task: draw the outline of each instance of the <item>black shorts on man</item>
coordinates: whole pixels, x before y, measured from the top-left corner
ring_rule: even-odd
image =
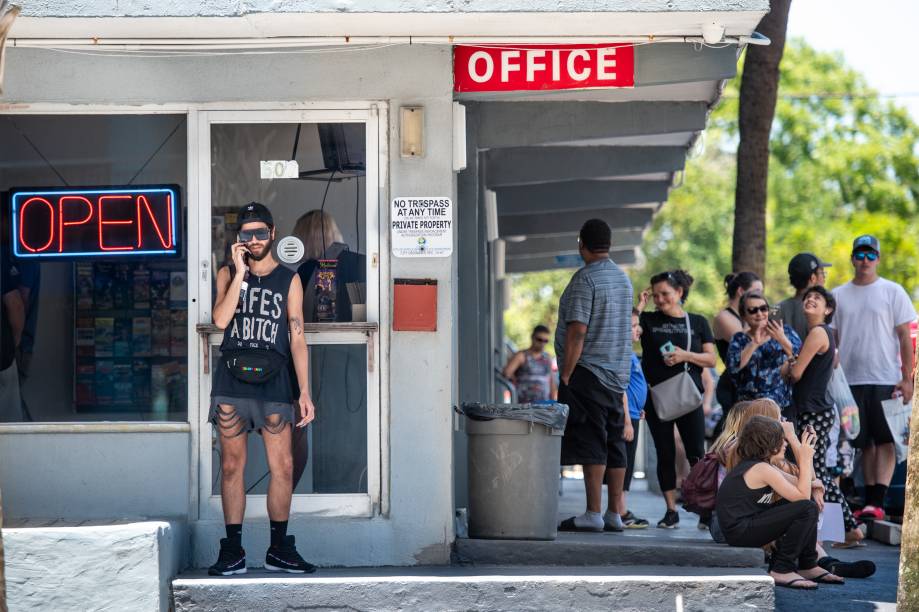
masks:
[[[860,432],[852,444],[855,448],[864,448],[872,444],[880,444],[893,443],[894,439],[890,431],[883,409],[882,402],[891,398],[895,388],[893,385],[851,385],[850,388],[859,410]]]
[[[627,464],[625,442],[622,438],[624,426],[624,412],[623,393],[613,391],[601,384],[592,372],[582,366],[577,366],[571,376],[568,384],[561,383],[558,393],[558,402],[569,405],[569,416],[562,442],[561,465],[605,465],[609,468],[625,468]]]

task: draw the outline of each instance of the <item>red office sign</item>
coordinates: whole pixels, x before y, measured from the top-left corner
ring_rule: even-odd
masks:
[[[82,258],[144,256],[174,256],[179,254],[180,193],[177,185],[134,187],[99,187],[56,189],[14,189],[10,192],[13,254],[21,258]]]
[[[634,46],[625,44],[568,45],[454,46],[454,91],[461,92],[530,91],[624,87],[634,87]]]

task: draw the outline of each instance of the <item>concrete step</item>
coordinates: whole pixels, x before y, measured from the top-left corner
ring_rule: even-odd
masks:
[[[663,530],[652,529],[622,533],[559,533],[555,541],[460,539],[455,540],[455,561],[461,564],[488,565],[608,566],[615,565],[647,565],[699,567],[737,567],[760,568],[764,563],[764,552],[758,548],[738,548],[716,543],[708,536],[693,539],[685,537],[673,538],[660,536]]]
[[[554,567],[447,567],[323,569],[309,576],[280,575],[254,569],[245,575],[222,578],[209,577],[202,571],[182,575],[173,581],[175,610],[202,612],[302,609],[320,610],[479,611],[581,611],[605,610],[630,611],[679,610],[705,612],[748,610],[775,610],[774,582],[764,571],[741,568],[728,569],[680,568],[655,566],[566,568]]]

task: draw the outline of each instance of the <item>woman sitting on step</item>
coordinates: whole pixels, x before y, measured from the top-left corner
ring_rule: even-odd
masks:
[[[757,399],[757,400],[738,402],[731,410],[725,420],[724,430],[711,448],[720,463],[719,474],[719,485],[728,472],[740,462],[736,450],[738,433],[753,416],[764,416],[777,421],[781,421],[780,410],[777,404],[769,399]],[[845,562],[829,556],[819,541],[816,544],[818,564],[824,569],[844,578],[868,578],[876,572],[876,566],[871,560],[861,560],[850,562]],[[772,461],[772,465],[786,473],[791,483],[796,484],[799,473],[797,466],[784,457]],[[822,509],[825,486],[816,476],[811,483],[812,498]],[[716,519],[710,529],[713,539],[719,542],[725,542]],[[771,544],[765,547],[770,555],[773,548]],[[774,501],[778,501],[778,494]]]
[[[718,490],[716,510],[720,527],[728,543],[733,546],[760,547],[774,541],[776,548],[771,558],[770,573],[777,586],[809,590],[817,589],[817,583],[842,584],[843,579],[821,568],[817,563],[816,548],[818,509],[811,496],[815,434],[810,428],[802,433],[800,442],[779,422],[763,416],[753,416],[741,430],[736,447],[740,463],[729,472]],[[773,466],[770,461],[782,458],[790,443],[799,468],[799,477],[794,485],[787,479],[786,474]],[[779,503],[772,503],[775,492],[783,498]]]

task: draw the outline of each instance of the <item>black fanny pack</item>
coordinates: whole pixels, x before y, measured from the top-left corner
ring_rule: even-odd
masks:
[[[225,363],[230,372],[234,377],[242,382],[253,384],[265,383],[274,377],[282,369],[287,367],[287,358],[273,350],[248,349],[244,350],[224,351]]]

